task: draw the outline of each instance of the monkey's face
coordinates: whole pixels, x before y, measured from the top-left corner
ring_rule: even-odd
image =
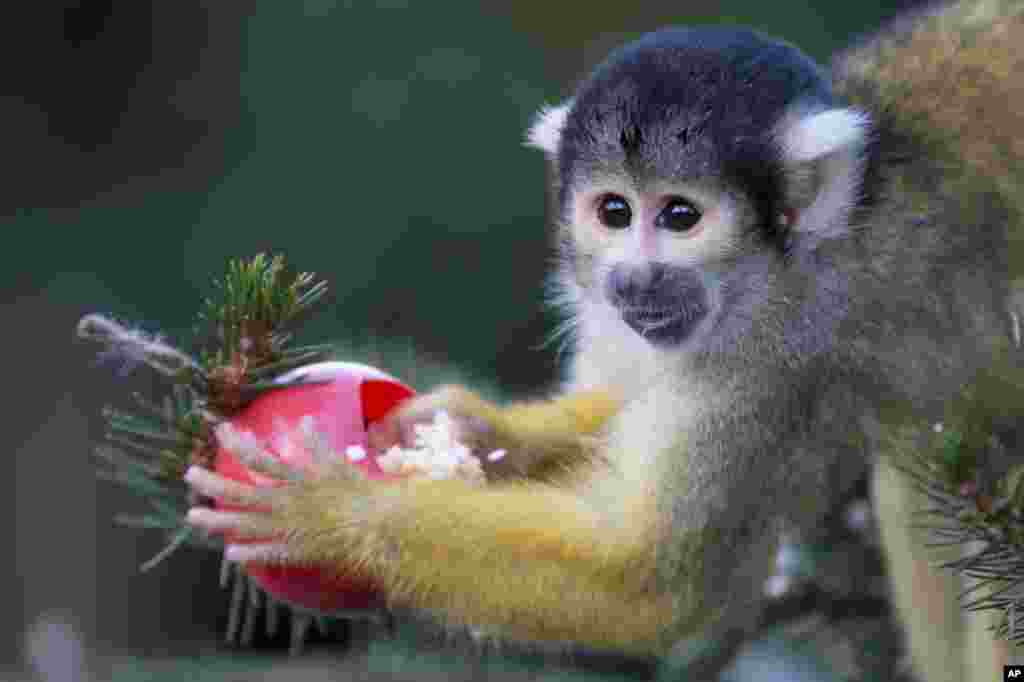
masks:
[[[571,214],[567,234],[576,283],[585,289],[592,304],[604,307],[621,323],[653,345],[665,348],[696,340],[714,323],[715,313],[721,309],[723,290],[735,258],[744,251],[743,218],[748,214],[743,201],[709,182],[669,183],[660,182],[639,184],[618,176],[582,183],[571,195]]]
[[[799,50],[743,30],[709,28],[659,30],[612,54],[564,105],[543,110],[529,133],[529,144],[543,150],[552,161],[564,267],[559,273],[556,302],[565,305],[582,334],[623,350],[640,339],[659,348],[728,352],[741,343],[779,343],[783,319],[797,321],[803,280],[792,254],[809,254],[820,241],[843,233],[850,208],[856,203],[868,121],[860,112],[836,107],[826,75]]]

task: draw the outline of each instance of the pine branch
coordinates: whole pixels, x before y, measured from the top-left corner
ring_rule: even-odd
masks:
[[[134,394],[135,411],[104,408],[108,429],[105,441],[94,449],[99,477],[122,485],[149,503],[152,512],[141,516],[117,515],[114,520],[123,525],[161,530],[168,536],[168,544],[141,568],[146,571],[184,544],[219,547],[221,543],[196,533],[183,519],[193,501],[181,477],[193,463],[212,468],[217,449],[213,430],[218,422],[234,415],[264,391],[282,386],[276,379],[289,370],[328,358],[334,349],[326,344],[289,348],[297,322],[328,292],[326,282],[315,282],[313,273],[295,273],[286,267],[283,257],[259,254],[251,260],[230,260],[224,278],[212,284],[219,295],[203,301],[196,328],[206,325],[215,343],[201,350],[198,359],[155,336],[130,328],[110,318],[94,314],[83,317],[77,328],[79,337],[103,344],[106,353],[120,356],[133,365],[144,364],[171,381],[170,391],[160,406]]]
[[[979,419],[977,411],[960,420],[954,429],[936,423],[919,450],[899,453],[893,463],[928,501],[928,506],[916,512],[921,517],[928,517],[929,521],[914,524],[928,533],[927,547],[961,546],[965,549],[959,558],[936,564],[938,568],[969,579],[972,584],[959,595],[964,611],[1000,611],[1004,621],[993,628],[995,636],[1024,643],[1024,465],[1017,464],[1001,475],[1007,454],[1000,440],[991,430],[991,421]]]

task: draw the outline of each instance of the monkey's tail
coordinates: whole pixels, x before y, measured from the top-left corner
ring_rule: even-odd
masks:
[[[961,0],[939,5],[897,21],[869,41],[837,56],[834,66],[836,89],[856,105],[883,112],[892,123],[950,155],[963,161],[967,173],[994,184],[1018,216],[1009,229],[1010,259],[1017,276],[1024,275],[1024,47],[1024,0]]]

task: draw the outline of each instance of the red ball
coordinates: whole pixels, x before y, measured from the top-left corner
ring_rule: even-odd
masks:
[[[392,377],[374,368],[356,363],[322,362],[292,371],[281,377],[281,383],[301,378],[322,379],[326,382],[270,390],[229,421],[236,430],[251,432],[271,454],[299,469],[312,461],[302,442],[297,430],[300,419],[310,415],[315,421],[315,429],[326,437],[333,450],[344,459],[346,448],[355,445],[368,452],[367,426],[413,395],[414,391]],[[244,565],[246,573],[275,598],[295,606],[324,613],[345,610],[373,608],[384,602],[379,587],[371,576],[355,575],[340,576],[329,570],[316,567],[297,567],[249,562]],[[275,485],[274,480],[248,469],[230,452],[219,448],[215,464],[216,471],[227,478],[257,485]],[[391,480],[399,477],[382,471],[373,456],[368,456],[348,464],[361,468],[371,480]],[[217,508],[233,508],[217,501]]]

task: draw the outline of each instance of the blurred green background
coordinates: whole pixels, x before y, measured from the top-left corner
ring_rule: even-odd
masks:
[[[105,403],[125,404],[130,390],[154,391],[154,380],[143,370],[125,376],[114,366],[94,364],[95,349],[72,340],[73,325],[85,312],[109,313],[185,342],[199,301],[228,258],[271,249],[332,282],[333,299],[304,331],[302,341],[337,340],[366,350],[385,369],[401,365],[385,346],[471,381],[489,382],[506,398],[542,394],[557,382],[557,345],[543,343],[557,321],[541,306],[542,282],[551,254],[545,223],[545,170],[542,156],[520,143],[534,111],[569,95],[575,82],[613,47],[646,31],[670,23],[742,23],[790,40],[820,60],[901,9],[900,3],[774,2],[507,2],[327,0],[208,2],[197,0],[7,3],[0,11],[0,54],[6,67],[0,95],[0,214],[8,266],[1,270],[4,356],[12,392],[4,402],[7,472],[0,485],[12,505],[8,559],[0,564],[0,670],[23,670],[28,630],[64,622],[79,633],[91,657],[160,657],[216,651],[226,598],[217,588],[215,558],[186,550],[144,576],[136,568],[160,546],[161,537],[110,526],[112,514],[137,504],[122,492],[94,481],[88,449],[102,433],[99,411]]]

